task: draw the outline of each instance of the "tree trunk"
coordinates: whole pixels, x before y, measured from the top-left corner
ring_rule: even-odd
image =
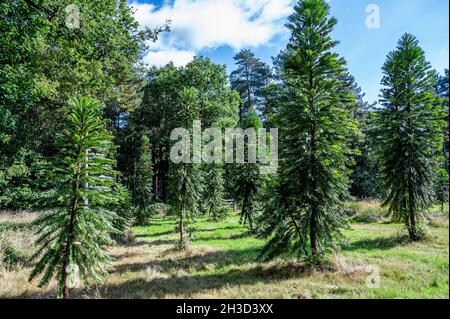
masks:
[[[78,164],[77,171],[73,187],[73,197],[71,205],[70,214],[70,219],[67,239],[64,253],[61,277],[61,282],[63,286],[62,289],[63,299],[69,299],[69,289],[67,285],[67,268],[69,264],[70,254],[70,250],[72,243],[74,239],[74,229],[76,209],[78,205],[78,190],[80,186],[80,164]],[[81,150],[78,152],[81,153]]]
[[[318,207],[317,198],[317,165],[316,152],[317,154],[316,145],[316,135],[315,124],[313,121],[311,129],[311,160],[312,196],[311,210],[310,225],[310,242],[312,254],[313,257],[316,257],[318,253],[317,224]],[[315,89],[314,88],[314,83],[312,70],[310,70],[309,75],[309,85],[311,90]],[[314,113],[314,109],[315,103],[313,96],[310,102],[310,107],[312,112]]]
[[[184,249],[185,248],[185,244],[184,227],[184,210],[182,209],[180,213],[179,229],[180,233],[180,249]]]

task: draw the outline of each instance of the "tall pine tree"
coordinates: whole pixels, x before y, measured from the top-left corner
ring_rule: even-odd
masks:
[[[263,89],[268,85],[272,77],[272,72],[269,66],[256,57],[254,53],[249,50],[242,50],[237,54],[235,55],[234,59],[239,68],[232,72],[230,76],[231,80],[231,88],[238,91],[243,101],[239,108],[239,119],[242,120],[245,116],[246,112],[250,110],[251,106],[257,110],[260,105],[263,93]]]
[[[191,158],[189,163],[182,162],[171,166],[171,185],[173,197],[172,201],[174,210],[178,217],[179,249],[186,249],[188,245],[191,232],[193,228],[190,225],[194,216],[199,214],[200,204],[200,200],[202,195],[203,175],[199,164],[193,163]],[[191,141],[193,120],[197,119],[199,115],[199,110],[198,93],[195,89],[189,88],[184,88],[181,94],[178,113],[179,125],[184,128],[190,133],[188,137]],[[189,151],[191,155],[192,151],[192,144],[189,142],[184,145],[184,152]]]
[[[382,101],[383,109],[376,113],[377,142],[381,168],[383,187],[387,193],[387,198],[384,205],[389,206],[389,211],[394,219],[404,222],[408,230],[411,240],[419,240],[422,236],[421,226],[424,209],[432,202],[432,184],[436,163],[437,153],[442,145],[442,116],[440,107],[436,107],[436,95],[434,91],[435,79],[434,73],[430,69],[430,64],[426,61],[424,52],[419,46],[418,40],[412,34],[404,34],[399,41],[396,50],[390,53],[382,69],[384,76],[382,80]]]
[[[334,18],[329,16],[329,4],[324,0],[301,0],[296,6],[287,26],[292,33],[287,49],[280,56],[280,76],[285,86],[277,116],[277,124],[280,129],[280,172],[278,180],[272,187],[273,197],[263,201],[264,208],[259,220],[260,226],[258,232],[259,236],[270,239],[263,250],[263,256],[270,258],[283,254],[309,258],[316,262],[320,261],[320,257],[326,247],[334,245],[342,236],[341,229],[347,226],[344,210],[344,202],[348,197],[348,177],[350,160],[349,137],[356,129],[356,124],[351,119],[351,112],[349,106],[354,100],[352,93],[341,80],[346,76],[345,61],[331,50],[338,44],[331,37],[331,33],[337,22]]]
[[[106,251],[105,246],[113,243],[109,234],[116,232],[112,225],[116,214],[105,208],[118,201],[111,188],[114,184],[115,171],[111,167],[115,162],[107,158],[112,146],[112,138],[100,118],[101,106],[98,102],[89,98],[81,98],[70,101],[71,112],[66,122],[65,129],[58,139],[59,153],[51,163],[50,172],[48,176],[56,185],[55,189],[47,193],[43,201],[43,206],[51,212],[37,219],[38,235],[37,244],[39,248],[33,257],[40,258],[30,276],[30,280],[42,275],[39,286],[45,285],[55,276],[58,283],[58,295],[68,299],[70,289],[80,276],[84,279],[92,278],[99,279],[101,275],[106,274],[105,263],[110,260]]]

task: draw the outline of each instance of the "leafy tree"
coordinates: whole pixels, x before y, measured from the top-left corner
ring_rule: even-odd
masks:
[[[338,43],[331,38],[331,33],[337,22],[334,17],[329,17],[329,4],[324,0],[301,0],[295,7],[287,26],[293,34],[286,50],[280,55],[280,77],[284,85],[280,107],[277,113],[277,125],[280,129],[280,172],[276,184],[271,186],[275,197],[269,200],[263,201],[263,212],[259,219],[260,226],[257,233],[261,237],[270,239],[263,249],[262,256],[269,258],[284,254],[310,258],[314,263],[320,261],[320,257],[326,247],[333,246],[343,236],[341,230],[347,225],[344,202],[348,197],[348,167],[351,163],[349,143],[349,138],[356,129],[356,123],[351,118],[350,106],[354,100],[351,90],[347,88],[342,79],[347,73],[344,60],[331,51]]]
[[[173,129],[180,126],[180,119],[178,115],[181,92],[185,89],[194,89],[198,98],[198,113],[195,119],[202,120],[202,127],[215,127],[219,128],[234,127],[238,120],[238,106],[240,102],[238,93],[229,88],[228,78],[225,67],[212,63],[208,58],[198,57],[183,68],[178,68],[171,64],[161,68],[152,68],[147,75],[147,84],[144,89],[144,97],[141,105],[130,116],[129,126],[137,133],[144,131],[148,132],[152,151],[152,161],[154,166],[153,189],[155,199],[168,203],[170,195],[168,184],[171,165],[169,158],[170,146],[169,136]],[[121,148],[121,170],[129,181],[133,173],[132,165],[127,164],[131,160],[128,154],[133,152],[131,143],[122,143]],[[129,141],[133,140],[130,134]]]
[[[258,108],[261,103],[262,91],[265,86],[268,85],[272,77],[272,72],[269,66],[256,57],[254,53],[249,50],[242,50],[233,57],[239,68],[231,73],[231,87],[239,93],[243,101],[239,109],[239,119],[242,120],[247,112],[251,107]]]
[[[112,147],[111,143],[112,137],[106,129],[104,123],[100,120],[101,104],[90,98],[84,97],[70,101],[71,111],[67,119],[64,132],[58,138],[59,152],[52,162],[50,168],[49,178],[56,183],[56,188],[48,192],[44,199],[42,208],[50,209],[50,213],[44,215],[36,221],[38,238],[37,243],[39,248],[33,257],[40,258],[30,276],[30,281],[41,275],[39,286],[44,286],[55,276],[58,283],[58,295],[69,299],[69,290],[80,276],[86,280],[90,278],[99,279],[106,271],[104,264],[110,260],[105,247],[112,243],[110,236],[115,230],[111,224],[117,215],[104,207],[117,202],[117,198],[111,190],[116,172],[110,168],[114,161],[106,158]]]
[[[193,229],[189,224],[191,223],[193,216],[199,214],[199,205],[202,194],[203,176],[202,172],[200,168],[200,164],[182,162],[171,166],[171,181],[173,196],[173,208],[178,217],[179,247],[181,249],[187,248],[190,234]],[[198,118],[199,111],[198,92],[193,89],[184,89],[181,93],[180,102],[178,112],[178,116],[180,127],[184,127],[189,133],[189,139],[191,138],[192,130],[192,121]],[[184,144],[184,151],[191,151],[191,145]]]
[[[61,129],[69,110],[66,102],[72,96],[84,95],[94,97],[103,103],[102,116],[108,119],[108,126],[116,133],[123,125],[123,114],[136,108],[141,98],[140,90],[143,85],[143,76],[142,57],[147,48],[146,41],[154,41],[162,31],[168,31],[168,26],[153,29],[141,29],[126,1],[108,0],[79,1],[63,0],[14,0],[0,3],[0,27],[2,34],[0,45],[2,52],[0,59],[0,109],[7,108],[15,122],[15,130],[9,135],[10,143],[0,149],[0,159],[3,163],[2,169],[9,170],[21,157],[21,153],[33,153],[38,157],[54,155],[58,151],[55,147],[54,138]],[[69,5],[76,5],[80,12],[80,27],[71,28],[66,23],[67,14],[66,10]],[[30,193],[38,194],[39,189],[35,188],[38,172],[32,169],[32,162],[28,161],[27,166]],[[4,191],[8,193],[17,193],[13,178],[5,182]],[[7,201],[19,205],[27,205],[27,200],[23,203]]]
[[[434,91],[435,77],[416,38],[410,34],[404,34],[398,42],[397,48],[389,54],[383,68],[382,109],[376,113],[376,123],[378,152],[380,161],[383,187],[387,193],[387,197],[383,205],[389,206],[389,211],[395,220],[404,222],[408,230],[411,240],[419,240],[423,234],[421,227],[423,211],[432,201],[432,184],[436,163],[436,153],[442,143],[442,115],[439,107],[435,107],[436,97]]]

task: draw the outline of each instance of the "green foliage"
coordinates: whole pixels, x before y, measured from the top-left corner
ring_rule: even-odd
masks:
[[[202,199],[205,212],[210,216],[211,220],[218,221],[227,216],[223,214],[222,208],[226,205],[224,199],[224,188],[223,169],[222,165],[218,164],[207,164],[204,174],[204,182],[203,197]]]
[[[153,198],[152,188],[153,178],[153,172],[152,157],[148,136],[142,136],[140,146],[139,156],[137,160],[133,190],[133,202],[135,207],[136,221],[138,225],[147,225],[148,221],[149,206],[152,202]]]
[[[253,229],[253,222],[256,211],[256,204],[258,199],[259,191],[263,182],[263,178],[260,173],[260,165],[257,163],[249,163],[247,160],[247,163],[234,165],[233,179],[234,185],[234,197],[236,201],[241,208],[240,222],[244,225],[248,225],[251,231]],[[241,122],[242,129],[246,129],[251,128],[258,132],[258,129],[262,127],[262,122],[255,110],[251,107]],[[245,143],[245,156],[247,156],[248,150],[251,147],[258,147],[255,145],[251,145],[248,140]]]
[[[263,90],[269,83],[272,77],[272,71],[270,67],[255,56],[255,54],[249,50],[242,50],[233,57],[238,67],[236,70],[232,72],[230,76],[231,80],[231,87],[239,93],[242,100],[243,101],[239,109],[239,115],[241,121],[244,118],[247,112],[252,108],[260,109],[263,94]]]
[[[100,117],[101,104],[90,98],[83,98],[70,100],[71,111],[67,119],[63,133],[58,136],[59,153],[55,156],[48,168],[47,177],[55,183],[55,188],[47,192],[43,199],[41,208],[45,208],[49,211],[36,221],[38,239],[36,243],[39,247],[34,256],[39,259],[30,276],[30,281],[41,275],[39,286],[44,286],[55,276],[58,283],[58,295],[64,298],[69,298],[69,282],[82,278],[86,280],[90,278],[98,280],[106,273],[105,265],[110,259],[104,246],[112,244],[110,234],[116,232],[113,226],[116,214],[105,207],[109,205],[117,204],[119,200],[112,190],[116,173],[111,167],[115,162],[107,158],[112,146],[111,137]]]
[[[179,243],[179,248],[183,249],[187,248],[189,237],[193,227],[189,224],[193,216],[198,215],[200,211],[200,202],[203,190],[203,176],[200,164],[190,163],[181,163],[171,165],[171,188],[173,195],[172,201],[174,210],[178,218],[178,231],[180,236]],[[184,89],[181,94],[180,104],[178,106],[177,117],[179,121],[180,127],[184,127],[190,133],[189,137],[191,140],[192,130],[192,121],[199,117],[199,103],[197,91],[193,89]]]
[[[8,171],[21,152],[31,152],[39,156],[53,156],[57,151],[55,140],[56,133],[61,131],[65,119],[69,112],[67,101],[71,96],[91,96],[103,102],[102,115],[108,119],[108,124],[115,134],[123,125],[122,118],[125,111],[133,110],[140,103],[143,78],[142,56],[147,47],[145,41],[154,41],[160,32],[169,31],[166,26],[154,30],[141,29],[126,1],[106,0],[77,0],[48,0],[32,1],[14,0],[0,3],[1,54],[0,59],[0,164],[1,171]],[[21,197],[32,198],[28,195],[40,191],[35,184],[37,172],[26,164],[28,172],[28,181],[22,185],[23,191],[8,181],[0,192],[6,199],[0,205],[7,208],[28,207],[26,202],[11,200],[13,194],[22,193]],[[66,23],[68,5],[76,5],[80,10],[80,28],[69,28]],[[5,138],[10,142],[4,146]],[[0,183],[4,182],[0,176]]]
[[[444,204],[449,202],[449,176],[446,171],[445,169],[441,168],[439,169],[438,169],[435,175],[434,187],[435,197],[435,201],[439,204],[441,205],[441,209],[443,212],[444,208]]]
[[[332,51],[338,42],[332,40],[331,33],[337,22],[334,18],[328,16],[329,6],[325,0],[301,0],[296,6],[287,26],[292,33],[291,41],[280,57],[280,77],[283,81],[282,104],[277,112],[276,127],[280,127],[280,160],[279,177],[263,200],[263,212],[259,219],[258,236],[269,239],[262,252],[263,257],[272,258],[278,255],[289,255],[308,257],[317,261],[327,246],[334,246],[342,237],[342,230],[347,224],[344,201],[348,196],[347,190],[351,150],[349,146],[349,139],[356,130],[356,123],[352,120],[350,107],[354,102],[351,89],[342,81],[346,74],[345,61]]]
[[[20,209],[31,209],[35,205],[41,190],[49,187],[50,181],[44,181],[40,180],[45,173],[38,169],[47,162],[40,153],[24,148],[16,151],[14,155],[10,157],[0,155],[0,208],[5,208],[17,210]]]
[[[419,46],[418,41],[412,34],[404,34],[398,42],[397,49],[389,54],[383,68],[383,81],[382,100],[383,108],[376,113],[376,128],[378,151],[384,188],[387,193],[387,197],[384,204],[389,207],[389,211],[394,219],[404,222],[408,230],[411,240],[418,240],[421,236],[421,223],[423,218],[422,213],[432,202],[432,185],[434,173],[436,166],[436,152],[442,144],[442,114],[440,108],[436,106],[436,97],[433,91],[435,80],[434,73],[430,71],[430,65],[426,60],[423,50]]]

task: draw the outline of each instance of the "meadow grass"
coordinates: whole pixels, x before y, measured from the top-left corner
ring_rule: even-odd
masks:
[[[429,227],[427,240],[410,243],[401,225],[385,223],[354,223],[345,233],[347,241],[340,251],[328,254],[332,267],[322,271],[312,270],[296,260],[277,260],[265,263],[257,259],[264,242],[248,235],[245,228],[239,225],[237,214],[222,222],[213,222],[204,217],[197,218],[194,225],[196,230],[191,239],[190,248],[184,252],[174,250],[179,236],[175,233],[176,221],[174,217],[161,217],[153,219],[149,227],[134,227],[135,242],[110,248],[114,261],[110,268],[110,274],[101,284],[90,284],[74,292],[73,297],[80,298],[302,298],[449,298],[448,226]],[[25,281],[32,265],[26,264],[22,268],[6,271],[7,277],[0,277],[0,297],[46,298],[54,297],[54,283],[43,290]],[[378,269],[380,277],[379,287],[366,283]],[[9,284],[1,283],[6,278]]]

